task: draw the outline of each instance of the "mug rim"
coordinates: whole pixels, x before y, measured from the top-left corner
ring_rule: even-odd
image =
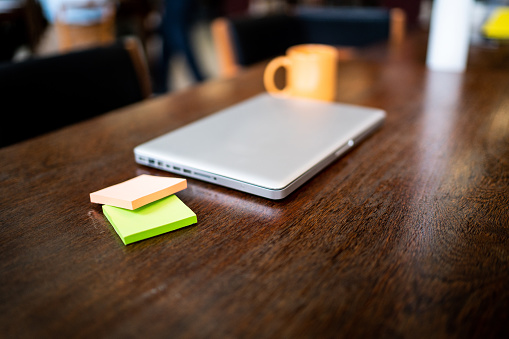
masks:
[[[337,48],[331,45],[323,44],[310,43],[308,44],[300,44],[292,46],[287,49],[287,55],[294,54],[306,54],[307,56],[320,55],[324,55],[337,56]],[[308,48],[308,51],[304,50]]]

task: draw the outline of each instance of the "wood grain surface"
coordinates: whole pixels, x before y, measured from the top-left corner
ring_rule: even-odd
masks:
[[[89,193],[145,173],[167,176],[173,175],[134,163],[134,146],[261,92],[263,64],[247,70],[234,79],[210,81],[191,89],[159,97],[0,150],[0,338],[505,338],[509,337],[509,72],[506,53],[473,46],[467,71],[462,74],[429,72],[424,65],[426,34],[412,33],[401,50],[395,51],[382,44],[365,50],[356,59],[339,64],[338,102],[384,108],[388,119],[379,131],[282,201],[273,201],[191,179],[186,190],[177,194],[198,216],[198,224],[124,247],[98,205],[89,202]]]

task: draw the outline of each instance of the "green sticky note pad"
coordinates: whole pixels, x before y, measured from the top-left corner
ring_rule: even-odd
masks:
[[[191,225],[197,222],[197,215],[188,207],[175,195],[171,195],[167,197],[156,201],[141,207],[135,210],[129,210],[108,205],[103,205],[103,212],[125,245],[155,236],[184,227]]]

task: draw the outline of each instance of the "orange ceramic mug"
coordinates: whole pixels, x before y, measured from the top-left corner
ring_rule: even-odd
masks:
[[[281,56],[270,61],[265,70],[264,75],[264,84],[267,91],[273,94],[289,97],[301,97],[327,101],[334,101],[336,96],[337,66],[337,49],[331,46],[318,44],[304,44],[291,47],[287,50],[286,56]],[[281,67],[286,68],[286,83],[284,88],[279,89],[274,82],[274,78],[275,72]]]

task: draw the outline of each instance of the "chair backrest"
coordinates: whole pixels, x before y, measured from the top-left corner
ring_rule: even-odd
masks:
[[[216,18],[212,24],[212,32],[221,74],[226,77],[234,75],[239,69],[278,55],[284,54],[287,48],[295,44],[310,43],[318,43],[350,48],[365,46],[383,40],[400,41],[404,38],[405,24],[405,13],[398,9],[343,7],[298,7],[292,14],[281,14],[258,17],[245,16],[232,18]]]
[[[247,66],[276,55],[284,54],[287,48],[301,42],[303,33],[300,30],[299,22],[296,17],[282,14],[257,17],[241,17],[230,20],[230,32],[237,63],[243,66]]]
[[[294,15],[300,23],[303,36],[303,43],[316,43],[343,46],[360,47],[388,39],[390,31],[390,11],[384,8],[350,7],[297,7]]]
[[[31,59],[16,63],[0,64],[0,91],[2,98],[0,105],[4,120],[1,132],[1,147],[54,130],[145,99],[151,95],[149,72],[141,46],[137,38],[130,37],[107,46],[83,50],[46,57]]]

